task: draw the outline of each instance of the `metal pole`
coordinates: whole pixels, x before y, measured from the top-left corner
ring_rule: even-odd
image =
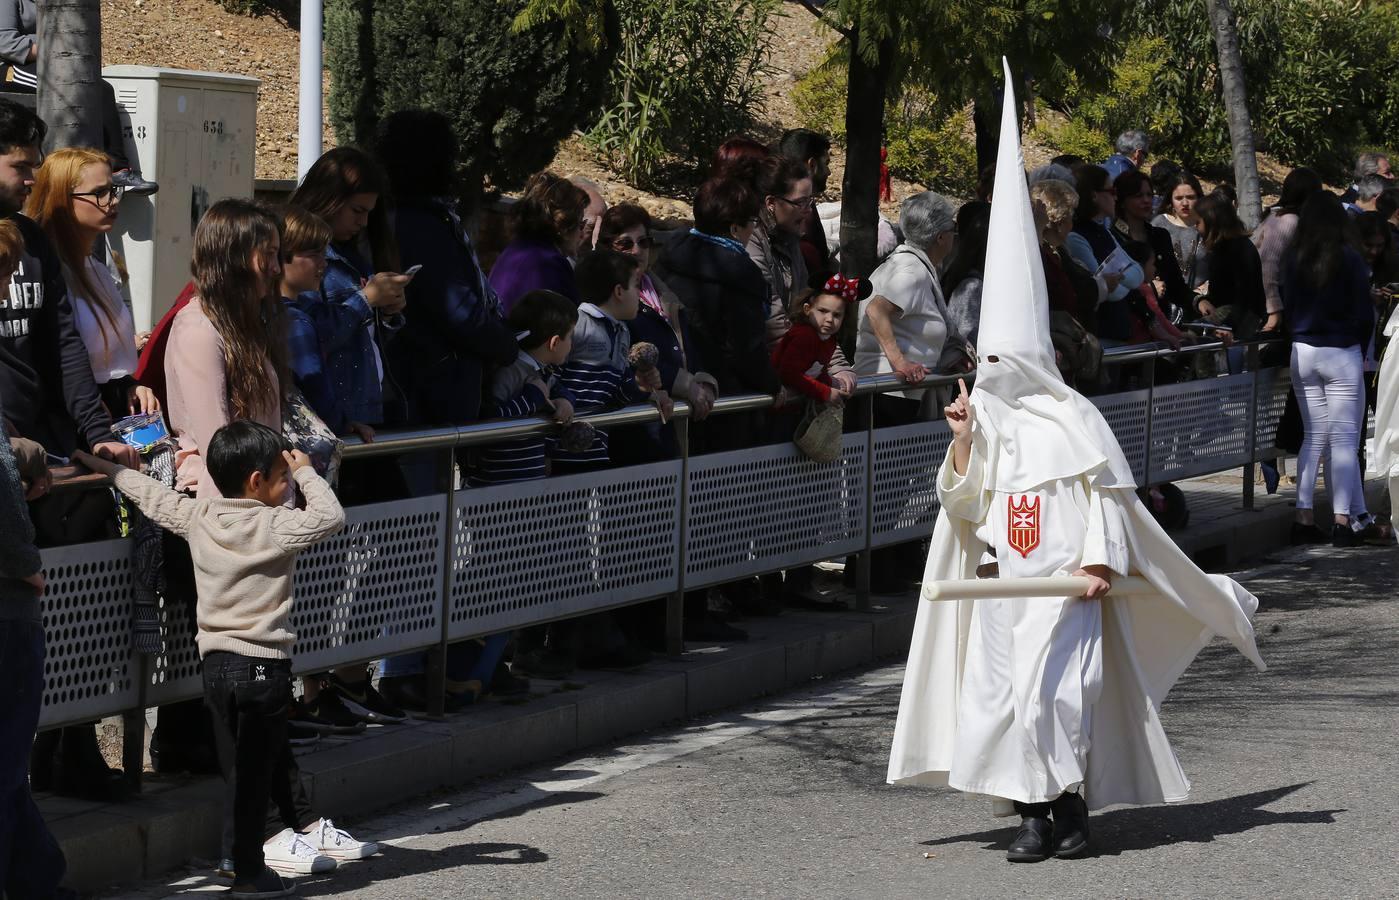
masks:
[[[1247,511],[1253,511],[1255,507],[1255,468],[1257,448],[1256,443],[1258,399],[1258,372],[1259,350],[1257,345],[1250,345],[1246,350],[1245,362],[1247,370],[1251,376],[1250,402],[1246,418],[1248,452],[1247,461],[1243,469],[1242,508]]]
[[[127,782],[139,795],[144,773],[146,714],[145,693],[149,680],[150,655],[138,652],[134,654],[135,676],[138,680],[138,701],[135,708],[122,711],[122,767]]]
[[[455,549],[456,544],[455,497],[456,488],[455,449],[448,449],[444,455],[446,461],[445,506],[446,536],[442,546],[443,563],[440,614],[440,635],[438,645],[428,649],[426,663],[427,715],[431,718],[442,718],[445,713],[447,675],[445,661],[448,646]]]
[[[865,496],[864,549],[858,556],[858,564],[856,586],[856,610],[867,611],[871,608],[871,579],[872,557],[874,473],[874,395],[869,395],[866,399],[866,409]]]
[[[688,519],[689,421],[688,417],[681,417],[675,420],[675,431],[681,449],[680,497],[677,527],[677,590],[667,599],[665,623],[666,653],[672,657],[680,657],[684,651],[683,622],[686,579],[688,529]]]
[[[323,0],[301,0],[300,7],[299,101],[298,114],[298,154],[297,161],[298,181],[302,178],[322,153],[323,129],[322,95],[323,85],[322,31],[323,23]]]

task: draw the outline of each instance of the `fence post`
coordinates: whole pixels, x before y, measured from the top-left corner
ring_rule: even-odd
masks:
[[[442,455],[446,462],[445,473],[445,538],[442,549],[443,557],[442,584],[440,595],[440,636],[438,645],[428,649],[426,655],[427,715],[431,718],[442,718],[445,712],[447,675],[446,670],[446,658],[450,620],[455,548],[455,495],[456,491],[455,448],[450,448]]]
[[[677,527],[677,590],[667,599],[665,625],[666,654],[677,658],[684,653],[683,622],[686,581],[689,499],[688,495],[689,445],[689,420],[687,416],[675,419],[675,429],[681,452],[680,493]]]
[[[1143,460],[1143,480],[1142,487],[1149,487],[1152,483],[1151,479],[1152,469],[1152,458],[1154,445],[1152,431],[1153,425],[1155,372],[1157,355],[1153,355],[1147,359],[1144,369],[1145,373],[1147,396],[1145,412],[1145,434]]]
[[[122,711],[122,768],[128,783],[139,794],[144,774],[146,713],[145,694],[150,672],[150,655],[138,651],[134,653],[135,676],[138,686],[138,699],[136,707]]]
[[[1251,376],[1250,401],[1247,414],[1247,442],[1248,448],[1247,461],[1243,470],[1242,509],[1252,512],[1255,508],[1255,488],[1257,443],[1256,439],[1259,399],[1258,395],[1259,383],[1258,373],[1259,347],[1254,344],[1247,347],[1245,353],[1245,362],[1247,370]]]
[[[871,608],[871,583],[874,489],[874,394],[866,396],[865,423],[866,427],[865,484],[864,549],[858,555],[856,587],[856,610],[867,611]]]

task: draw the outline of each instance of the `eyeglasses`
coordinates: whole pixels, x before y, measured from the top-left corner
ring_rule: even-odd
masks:
[[[654,246],[654,242],[652,238],[648,236],[644,236],[634,240],[630,237],[621,237],[611,242],[612,249],[622,253],[630,252],[634,249],[639,248],[644,250],[649,249]]]
[[[100,209],[109,209],[120,201],[125,192],[125,187],[116,185],[110,185],[87,192],[70,192],[70,197],[85,200],[92,203]]]
[[[779,196],[774,198],[795,208],[804,210],[809,209],[813,206],[816,198],[809,195],[809,196],[798,198],[794,200]]]

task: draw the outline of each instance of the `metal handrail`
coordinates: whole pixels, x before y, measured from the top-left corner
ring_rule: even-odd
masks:
[[[491,419],[460,426],[386,431],[369,444],[356,437],[345,437],[345,458],[360,458],[425,451],[481,446],[514,439],[555,433],[559,426],[546,416],[517,419]],[[658,409],[649,403],[636,404],[616,409],[581,414],[575,417],[597,428],[628,426],[689,419],[692,411],[688,402],[676,399],[670,420],[663,420]],[[1118,365],[1228,349],[1221,340],[1182,346],[1177,349],[1157,343],[1111,348],[1103,352],[1103,365]],[[856,397],[906,390],[918,390],[955,385],[961,378],[971,385],[975,379],[975,370],[964,374],[930,375],[917,384],[911,384],[891,373],[861,377],[853,393]],[[773,395],[753,393],[719,398],[710,411],[710,416],[765,410],[773,407],[777,401]],[[1280,337],[1233,342],[1234,347],[1255,347],[1278,342]]]

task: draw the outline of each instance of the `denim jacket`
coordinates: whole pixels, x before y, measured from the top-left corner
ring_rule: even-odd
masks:
[[[341,409],[335,411],[316,410],[327,422],[334,420],[379,425],[395,417],[386,415],[385,395],[397,401],[401,396],[396,387],[383,346],[403,325],[403,315],[386,316],[368,305],[361,285],[374,274],[372,266],[350,251],[331,245],[327,252],[327,268],[320,290],[303,293],[293,304],[313,322],[321,348],[326,379]]]

